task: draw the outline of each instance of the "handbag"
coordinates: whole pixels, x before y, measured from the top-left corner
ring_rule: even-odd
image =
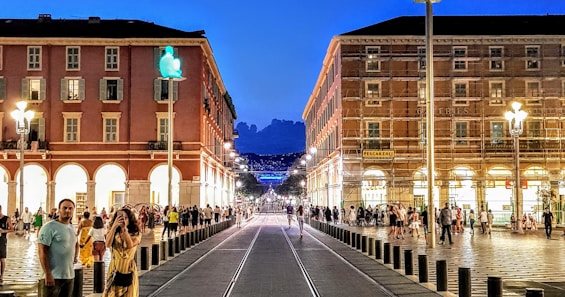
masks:
[[[113,282],[114,285],[123,287],[127,287],[131,285],[133,280],[133,274],[132,272],[124,274],[117,271],[116,270]]]

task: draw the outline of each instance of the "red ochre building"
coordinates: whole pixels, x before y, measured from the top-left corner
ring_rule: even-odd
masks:
[[[522,103],[522,109],[528,113],[520,140],[520,175],[522,182],[523,212],[538,218],[543,208],[549,205],[558,216],[557,221],[562,223],[565,166],[565,30],[565,16],[434,16],[434,40],[435,166],[434,205],[441,207],[448,201],[466,210],[492,209],[497,223],[507,222],[515,207],[513,195],[514,159],[513,141],[504,115],[514,100]],[[317,81],[302,115],[306,123],[306,147],[317,147],[317,152],[308,166],[307,196],[314,204],[336,206],[364,205],[373,206],[401,202],[408,206],[423,207],[427,202],[426,151],[427,147],[425,85],[426,77],[425,16],[396,18],[336,36],[331,40]]]
[[[40,207],[45,210],[56,206],[61,199],[70,198],[77,202],[77,213],[86,207],[109,210],[114,205],[147,203],[168,204],[167,127],[168,81],[159,78],[158,62],[165,46],[170,45],[182,62],[183,80],[173,82],[173,157],[172,200],[174,205],[227,205],[233,203],[234,179],[223,143],[233,143],[234,133],[235,108],[223,82],[204,31],[187,32],[137,20],[102,20],[96,16],[85,20],[54,19],[49,15],[41,15],[36,19],[0,19],[0,134],[0,174],[4,177],[0,184],[0,203],[5,213],[12,214],[19,205],[19,137],[10,113],[16,109],[16,101],[28,101],[27,109],[36,112],[25,142],[24,192],[23,205],[34,212]]]

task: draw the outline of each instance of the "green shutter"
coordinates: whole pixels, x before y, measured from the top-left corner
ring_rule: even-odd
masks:
[[[0,100],[5,100],[6,98],[6,82],[5,78],[0,78]]]
[[[30,96],[29,87],[29,81],[27,78],[23,78],[22,80],[21,87],[21,96],[22,100],[29,100]]]
[[[159,70],[159,63],[160,59],[161,51],[160,47],[156,47],[155,49],[154,47],[154,65],[155,69]]]
[[[85,98],[85,80],[83,79],[79,79],[79,100],[84,100]]]
[[[60,96],[61,100],[67,100],[68,98],[68,91],[67,86],[68,80],[64,78],[62,79],[61,80],[61,85],[60,83],[61,89]]]
[[[40,79],[40,89],[39,100],[46,100],[46,80],[44,79]]]
[[[43,118],[39,118],[37,119],[38,121],[38,140],[45,140],[45,119]]]
[[[123,94],[124,84],[123,79],[118,79],[117,82],[117,99],[118,101],[122,101],[123,99]]]
[[[178,81],[173,81],[173,101],[177,101],[178,99]]]
[[[155,101],[159,101],[162,99],[160,98],[161,92],[161,79],[158,78],[154,80],[154,99]]]
[[[105,79],[100,79],[99,84],[99,100],[106,100],[107,98],[106,92],[107,90],[107,83]]]

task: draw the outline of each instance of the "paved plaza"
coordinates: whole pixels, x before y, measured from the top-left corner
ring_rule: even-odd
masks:
[[[502,228],[495,228],[490,236],[481,234],[479,229],[472,235],[468,227],[463,234],[453,234],[454,245],[438,245],[433,249],[428,248],[422,236],[419,238],[411,237],[407,234],[404,240],[387,237],[388,227],[354,227],[338,224],[339,226],[364,235],[400,246],[402,250],[411,248],[415,258],[420,254],[427,254],[429,259],[430,283],[435,285],[435,260],[446,260],[448,267],[448,290],[453,293],[458,293],[457,274],[459,267],[468,267],[471,271],[473,296],[486,296],[487,276],[501,277],[504,283],[504,296],[524,296],[524,287],[539,287],[545,289],[545,296],[565,296],[565,258],[563,254],[565,247],[565,237],[561,237],[562,229],[554,230],[552,239],[546,239],[543,230],[528,231],[521,235]],[[37,296],[37,282],[42,274],[38,259],[35,232],[28,237],[21,236],[10,233],[8,237],[8,249],[7,268],[4,278],[4,285],[1,290],[15,290],[18,296]],[[92,268],[84,268],[84,286],[83,291],[85,295],[92,293]],[[160,227],[155,232],[144,235],[142,245],[147,246],[160,241]],[[309,227],[305,230],[317,237],[330,237]],[[418,261],[414,260],[414,272],[418,271]],[[367,257],[367,263],[380,262]],[[109,261],[109,253],[106,253],[106,265]],[[231,234],[233,227],[226,231]],[[174,258],[168,262],[175,262]]]

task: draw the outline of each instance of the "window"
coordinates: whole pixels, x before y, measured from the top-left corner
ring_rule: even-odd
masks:
[[[540,68],[540,64],[539,60],[540,56],[539,50],[539,46],[526,46],[525,50],[526,52],[526,70],[539,70]]]
[[[490,82],[489,83],[489,89],[490,105],[500,105],[504,104],[502,99],[504,96],[504,82],[498,81],[492,81]]]
[[[490,58],[489,67],[491,71],[502,71],[504,68],[503,53],[503,47],[490,47],[489,50],[489,56]]]
[[[167,141],[168,137],[168,119],[166,118],[159,118],[158,121],[158,128],[159,126],[158,133],[159,133],[158,137],[159,141]]]
[[[22,81],[22,100],[39,101],[46,99],[46,86],[45,79],[41,78],[23,78]]]
[[[420,122],[419,125],[419,139],[420,139],[419,143],[424,145],[428,142],[426,141],[427,137],[427,124],[424,119],[424,121]]]
[[[458,145],[467,145],[468,141],[464,139],[467,137],[467,127],[468,123],[466,122],[456,122],[455,125],[455,135],[456,139],[455,144]]]
[[[540,99],[541,95],[541,91],[540,82],[536,81],[527,81],[526,84],[526,92],[525,96],[527,100],[527,105],[541,104],[541,100]]]
[[[366,98],[365,103],[368,106],[380,106],[381,104],[380,98],[381,98],[380,90],[381,84],[380,86],[380,82],[367,82],[365,86],[366,86],[366,90],[365,95]]]
[[[119,120],[121,113],[119,112],[102,112],[104,130],[103,132],[104,138],[104,142],[119,142],[119,132],[118,134]]]
[[[155,47],[154,50],[154,56],[153,54],[154,61],[154,65],[155,69],[159,69],[159,63],[160,59],[163,55],[165,52],[165,48],[164,46],[162,47]],[[173,56],[178,57],[178,48],[173,48],[174,53]]]
[[[462,71],[467,70],[467,60],[465,59],[467,56],[467,48],[465,47],[454,47],[453,50],[453,58],[454,56],[453,65],[453,69]]]
[[[63,112],[63,117],[65,126],[64,127],[64,142],[80,142],[80,119],[83,113],[79,112]]]
[[[0,101],[6,99],[6,79],[2,77],[0,77]]]
[[[502,144],[505,142],[502,140],[504,136],[504,122],[491,122],[491,144],[495,145],[498,144]]]
[[[418,82],[418,105],[420,105],[421,106],[426,104],[426,83],[424,82]]]
[[[424,47],[418,47],[418,57],[419,63],[418,61],[419,67],[418,65],[420,71],[426,70],[426,48]]]
[[[380,53],[380,47],[366,47],[366,58],[367,56],[366,63],[366,70],[369,72],[373,72],[380,71],[381,69],[380,61],[378,60]]]
[[[105,69],[106,71],[119,70],[119,47],[106,47],[105,52],[106,50],[105,61]]]
[[[455,99],[453,102],[454,105],[467,105],[468,101],[465,99],[457,99],[460,98],[466,98],[468,97],[467,90],[467,82],[455,82],[453,86],[454,90],[454,91],[453,95]]]
[[[66,50],[67,53],[66,58],[67,66],[66,70],[78,70],[80,69],[79,65],[80,59],[80,48],[78,47],[67,47]]]
[[[169,80],[167,79],[161,79],[159,78],[154,80],[154,100],[157,101],[164,101],[164,102],[168,101],[169,95]],[[173,81],[173,101],[179,100],[178,99],[178,81]],[[203,88],[203,91],[205,91],[205,88]]]
[[[34,46],[30,46],[27,48],[28,52],[28,70],[41,70],[41,47]]]
[[[380,123],[378,122],[371,122],[367,123],[367,137],[369,138],[368,145],[367,149],[379,149],[380,147]]]
[[[118,78],[105,78],[100,80],[100,100],[105,101],[119,101],[123,100],[123,80]]]
[[[66,101],[80,101],[84,100],[85,83],[84,79],[76,78],[65,78],[61,80],[61,100]]]

